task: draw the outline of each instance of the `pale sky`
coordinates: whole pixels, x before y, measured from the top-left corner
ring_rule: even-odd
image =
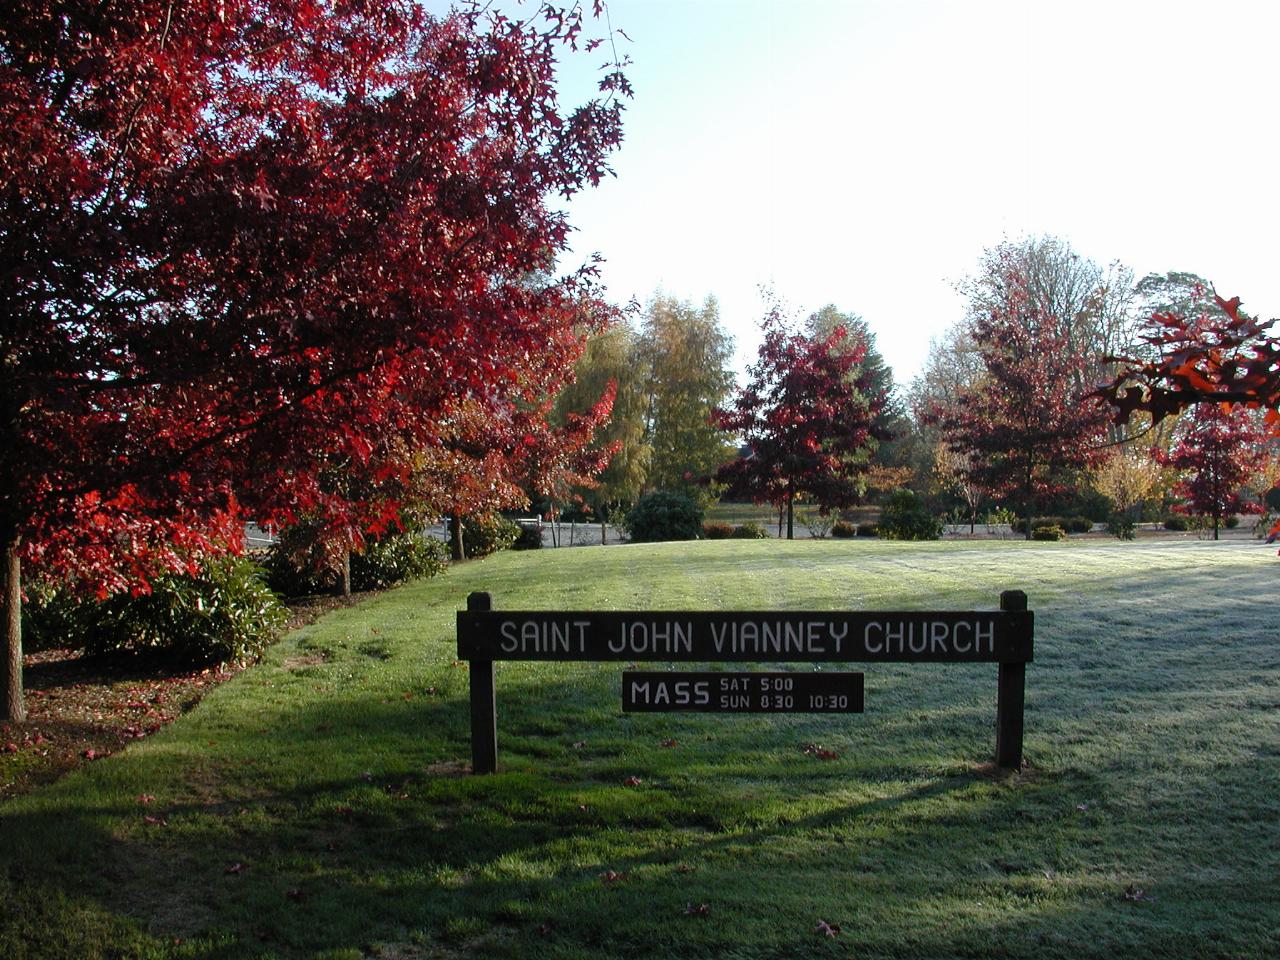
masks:
[[[1280,190],[1277,186],[1279,1],[1025,0],[609,0],[611,21],[631,38],[617,38],[637,94],[625,113],[625,143],[612,162],[617,176],[571,202],[574,249],[565,267],[599,251],[610,300],[647,302],[656,289],[698,303],[712,293],[737,344],[740,368],[754,358],[765,283],[800,316],[829,303],[866,318],[899,384],[908,384],[924,361],[929,343],[964,312],[952,284],[974,270],[983,248],[1031,234],[1057,236],[1103,266],[1116,259],[1142,274],[1180,269],[1201,274],[1256,315],[1280,316]],[[566,89],[584,80],[574,67],[566,73]],[[592,69],[605,58],[599,49],[586,59]]]

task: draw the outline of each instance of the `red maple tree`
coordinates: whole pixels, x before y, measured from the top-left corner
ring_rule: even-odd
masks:
[[[826,335],[800,333],[789,328],[776,307],[767,314],[762,325],[764,335],[756,362],[748,369],[750,380],[737,394],[731,409],[716,412],[717,426],[740,435],[747,452],[717,471],[716,480],[727,485],[729,495],[787,508],[787,539],[793,538],[794,502],[800,496],[812,498],[823,512],[857,503],[864,491],[860,480],[870,467],[869,454],[875,442],[889,437],[876,423],[886,396],[873,387],[871,373],[861,365],[867,351],[864,341],[850,341],[847,330],[839,325]]]
[[[1280,436],[1280,342],[1271,331],[1278,320],[1261,321],[1244,313],[1240,297],[1227,300],[1213,292],[1211,297],[1221,312],[1186,315],[1169,312],[1152,314],[1142,338],[1155,358],[1118,357],[1119,369],[1113,381],[1100,389],[1098,394],[1113,405],[1115,422],[1127,423],[1136,411],[1150,414],[1153,424],[1189,408],[1207,404],[1244,407],[1264,411],[1264,422],[1273,436]],[[1280,521],[1271,530],[1272,538],[1280,534]]]
[[[1245,408],[1222,404],[1200,404],[1195,407],[1190,417],[1172,450],[1159,458],[1160,462],[1187,472],[1175,487],[1174,493],[1187,501],[1178,508],[1181,512],[1206,516],[1212,519],[1214,540],[1219,539],[1219,529],[1225,518],[1240,513],[1259,513],[1262,509],[1260,505],[1241,496],[1242,487],[1260,470],[1266,458],[1266,432],[1257,424],[1257,417]]]
[[[559,105],[553,81],[557,52],[584,42],[582,15],[545,5],[518,21],[472,2],[437,18],[412,1],[144,0],[102,6],[16,1],[0,20],[0,356],[0,542],[4,546],[6,649],[3,711],[21,719],[20,562],[92,581],[100,591],[143,588],[153,569],[188,567],[203,550],[235,549],[238,510],[282,518],[317,506],[362,523],[386,508],[325,487],[320,475],[335,463],[370,464],[396,442],[422,450],[448,432],[447,412],[461,395],[482,411],[509,403],[513,357],[542,356],[563,340],[580,276],[556,283],[530,284],[566,246],[568,223],[547,198],[569,195],[607,174],[606,155],[618,144],[627,80],[616,63],[603,74],[600,97],[570,110]]]
[[[1071,384],[1080,383],[1092,359],[1071,345],[1060,322],[1035,305],[1022,272],[1012,264],[1005,264],[994,286],[999,295],[989,313],[976,319],[971,333],[986,374],[946,407],[935,407],[927,416],[941,426],[944,443],[963,458],[965,476],[977,486],[1009,502],[1027,518],[1026,537],[1031,538],[1033,516],[1049,499],[1067,490],[1072,473],[1090,465],[1100,457],[1107,410],[1095,395],[1078,396]]]

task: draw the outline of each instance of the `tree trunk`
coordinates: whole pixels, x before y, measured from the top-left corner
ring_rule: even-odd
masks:
[[[462,534],[462,517],[457,513],[450,515],[450,528],[451,560],[456,561],[461,561],[465,559],[465,551]]]
[[[777,537],[781,540],[783,531],[784,511],[784,506],[780,504],[778,510],[777,531]]]
[[[351,595],[350,548],[344,548],[339,573],[339,592],[341,596],[348,597]]]
[[[1025,535],[1025,539],[1029,541],[1032,539],[1032,534],[1034,519],[1034,513],[1029,512],[1027,517]]]
[[[786,519],[787,533],[787,540],[793,540],[793,507],[794,491],[792,486],[789,482],[788,486],[786,507],[787,515]]]
[[[1214,524],[1213,529],[1213,539],[1218,542],[1219,539],[1219,531],[1220,519],[1219,514],[1215,513],[1214,512],[1213,517]]]
[[[6,648],[4,657],[0,659],[4,666],[0,679],[2,685],[4,718],[10,722],[21,722],[27,719],[23,694],[21,625],[21,574],[16,535],[5,547],[3,566],[3,609],[6,632]]]
[[[607,534],[606,523],[602,518],[600,525],[601,545],[607,545]]]

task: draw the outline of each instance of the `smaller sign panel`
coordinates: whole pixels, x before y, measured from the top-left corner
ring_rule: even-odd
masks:
[[[864,675],[859,672],[677,672],[623,671],[622,705],[624,712],[826,713],[862,713],[864,704]]]

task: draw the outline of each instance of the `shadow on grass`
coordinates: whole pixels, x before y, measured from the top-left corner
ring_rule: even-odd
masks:
[[[881,754],[815,767],[788,744],[772,757],[763,751],[752,767],[727,778],[714,758],[684,759],[655,749],[645,785],[626,787],[614,768],[627,767],[625,737],[601,744],[600,755],[579,758],[568,743],[537,772],[523,772],[529,757],[514,748],[507,772],[484,778],[461,777],[458,759],[438,756],[440,744],[465,745],[466,705],[455,702],[373,704],[348,699],[289,714],[264,750],[265,777],[231,754],[202,773],[220,787],[208,801],[180,800],[141,805],[130,795],[94,806],[33,805],[3,821],[3,861],[19,905],[33,897],[70,899],[82,915],[100,915],[102,909],[135,918],[144,930],[184,939],[180,955],[230,959],[260,949],[291,956],[419,939],[508,955],[488,940],[499,929],[515,957],[528,954],[549,929],[560,944],[644,957],[659,943],[682,949],[653,925],[687,923],[686,902],[713,901],[752,937],[775,937],[761,912],[807,913],[814,883],[834,891],[849,872],[883,872],[908,889],[919,883],[894,865],[915,862],[923,849],[940,864],[990,862],[1006,845],[983,841],[1023,822],[1028,810],[1059,809],[1073,796],[1097,790],[1086,776],[1046,773],[994,783],[974,766],[931,778]],[[272,752],[321,756],[336,728],[353,753],[344,766],[370,769],[338,777],[319,770],[287,787],[271,786]],[[511,701],[552,704],[564,694],[559,685],[523,680],[506,684]],[[703,924],[692,952],[726,948],[738,936],[720,924]],[[961,896],[959,879],[944,872],[924,884],[932,896]],[[411,744],[425,729],[436,733],[424,751],[389,756],[385,744]],[[893,738],[923,757],[932,748],[898,731]],[[512,708],[507,721],[515,730],[535,713]],[[365,731],[378,731],[378,749],[359,747]]]

